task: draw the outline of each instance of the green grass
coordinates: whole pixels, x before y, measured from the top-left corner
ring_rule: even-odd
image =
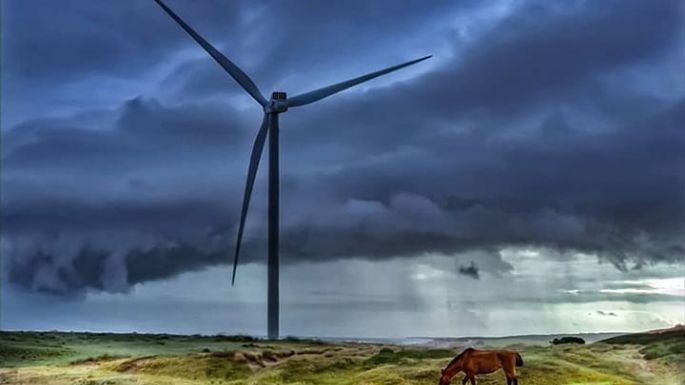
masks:
[[[9,332],[0,332],[0,384],[83,385],[151,385],[174,384],[250,385],[254,384],[391,385],[436,384],[440,371],[461,349],[439,349],[358,343],[336,343],[288,338],[278,341],[264,341],[242,336],[180,336],[170,335]],[[645,384],[685,384],[685,370],[680,359],[685,353],[682,334],[654,336],[637,335],[585,345],[561,345],[557,346],[519,345],[511,347],[522,354],[525,364],[519,371],[521,385],[607,384],[616,385]],[[505,383],[502,371],[490,375],[478,376],[478,383],[482,385]],[[463,375],[458,375],[452,383],[459,384]]]
[[[447,358],[453,358],[455,354],[454,350],[442,349],[433,349],[393,348],[384,347],[379,350],[380,351],[363,362],[368,366],[375,366],[387,364],[399,364],[412,359],[417,360]]]
[[[200,352],[204,349],[215,351],[240,348],[250,350],[247,346],[251,344],[258,348],[254,338],[242,336],[185,336],[161,334],[143,334],[87,333],[33,332],[0,332],[0,357],[2,361],[2,367],[13,367],[31,365],[61,365],[80,360],[84,360],[102,355],[121,356],[162,356],[186,354],[193,352]]]
[[[615,345],[636,345],[641,346],[640,353],[648,360],[660,360],[675,363],[679,363],[685,365],[685,329],[669,331],[659,333],[639,333],[616,337],[607,340],[604,342]]]

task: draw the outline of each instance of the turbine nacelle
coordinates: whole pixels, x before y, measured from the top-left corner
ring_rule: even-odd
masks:
[[[270,100],[266,106],[264,106],[264,112],[268,114],[269,113],[279,113],[286,112],[288,108],[287,94],[284,92],[273,92]]]

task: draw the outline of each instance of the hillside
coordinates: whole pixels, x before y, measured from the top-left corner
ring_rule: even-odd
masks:
[[[274,341],[256,340],[249,337],[196,336],[125,334],[36,332],[0,332],[0,384],[85,385],[231,384],[236,385],[260,384],[389,385],[436,384],[441,368],[466,346],[443,348],[382,344],[289,339]],[[517,337],[519,343],[508,347],[520,351],[526,365],[519,370],[521,385],[604,384],[684,384],[685,370],[675,356],[682,351],[682,331],[655,334],[622,336],[583,346],[544,346],[537,344],[525,344],[525,337]],[[478,377],[478,383],[482,385],[505,383],[503,373],[498,373]],[[452,383],[458,384],[462,379],[459,374]]]
[[[607,339],[601,342],[614,345],[634,345],[639,347],[639,352],[643,355],[646,360],[657,360],[667,364],[680,366],[681,369],[685,368],[685,326],[679,325],[674,328],[651,331],[642,333],[628,334]]]

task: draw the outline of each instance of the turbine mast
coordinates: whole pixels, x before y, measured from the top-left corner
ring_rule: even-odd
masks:
[[[270,340],[278,339],[279,335],[279,188],[279,137],[278,112],[271,112],[268,114],[269,122],[269,148],[268,199],[268,255],[267,322],[267,335]],[[273,93],[272,99],[277,99],[277,93]]]

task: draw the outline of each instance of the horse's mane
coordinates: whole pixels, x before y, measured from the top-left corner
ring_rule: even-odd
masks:
[[[454,363],[455,363],[467,353],[474,351],[475,349],[469,347],[463,351],[453,359],[450,361],[446,367],[447,368],[451,367]]]

